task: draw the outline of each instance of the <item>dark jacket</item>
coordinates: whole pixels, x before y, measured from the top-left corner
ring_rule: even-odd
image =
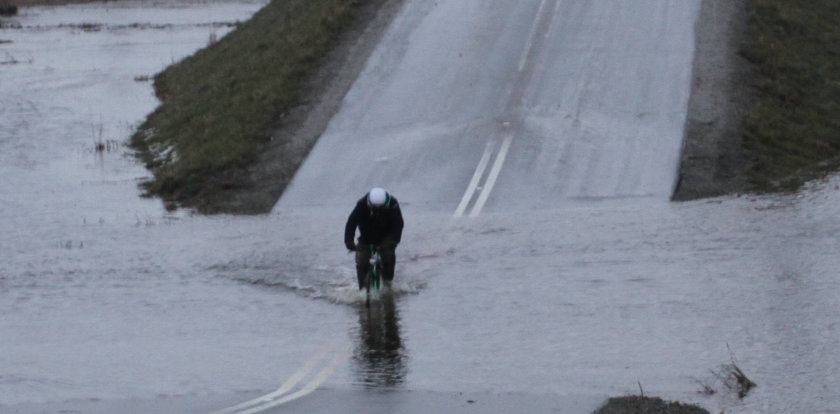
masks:
[[[358,201],[348,218],[345,229],[345,245],[353,245],[356,228],[358,228],[360,233],[359,242],[363,244],[372,244],[379,245],[386,237],[396,243],[400,242],[404,223],[399,204],[396,198],[389,195],[389,200],[385,205],[379,208],[371,208],[367,203],[367,194]]]

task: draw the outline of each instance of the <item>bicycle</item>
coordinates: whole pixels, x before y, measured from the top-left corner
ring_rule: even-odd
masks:
[[[380,288],[380,285],[382,270],[381,256],[378,248],[372,245],[370,247],[371,251],[370,266],[366,276],[364,284],[366,292],[366,299],[365,303],[367,309],[370,307],[371,290],[378,292]]]

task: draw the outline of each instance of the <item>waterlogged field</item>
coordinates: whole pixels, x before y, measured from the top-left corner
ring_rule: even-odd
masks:
[[[150,84],[141,80],[202,46],[257,10],[264,2],[136,2],[26,9],[16,18],[2,20],[0,52],[0,344],[0,411],[39,412],[39,404],[105,404],[112,400],[159,401],[190,399],[190,412],[209,412],[275,389],[309,361],[334,361],[317,390],[300,402],[343,397],[343,392],[390,389],[423,396],[465,393],[503,402],[540,400],[547,411],[590,412],[608,396],[639,392],[700,404],[715,413],[832,413],[839,409],[840,327],[835,316],[840,297],[840,190],[840,177],[816,184],[797,195],[763,198],[727,198],[679,204],[653,199],[575,201],[517,214],[486,214],[466,220],[427,212],[419,201],[401,198],[406,218],[405,238],[398,252],[397,293],[372,315],[361,310],[350,257],[342,249],[343,224],[354,199],[345,208],[279,209],[264,217],[207,217],[165,212],[159,201],[139,198],[138,181],[149,175],[123,147],[135,126],[156,104]],[[732,359],[758,385],[740,400],[714,374]]]

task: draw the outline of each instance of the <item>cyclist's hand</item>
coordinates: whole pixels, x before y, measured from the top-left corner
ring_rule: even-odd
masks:
[[[349,251],[354,252],[352,251],[356,251],[356,245],[352,242],[346,242],[345,245],[348,250]]]

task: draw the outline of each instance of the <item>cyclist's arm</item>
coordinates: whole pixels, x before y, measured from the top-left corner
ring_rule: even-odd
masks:
[[[354,237],[355,239],[356,228],[358,227],[359,219],[359,209],[358,204],[351,213],[347,221],[345,228],[345,232],[344,239],[345,245],[349,250],[353,250],[350,246],[355,246]]]
[[[393,200],[392,211],[393,209],[391,228],[391,237],[395,243],[399,243],[401,240],[402,231],[404,226],[404,223],[399,204],[396,200]]]

